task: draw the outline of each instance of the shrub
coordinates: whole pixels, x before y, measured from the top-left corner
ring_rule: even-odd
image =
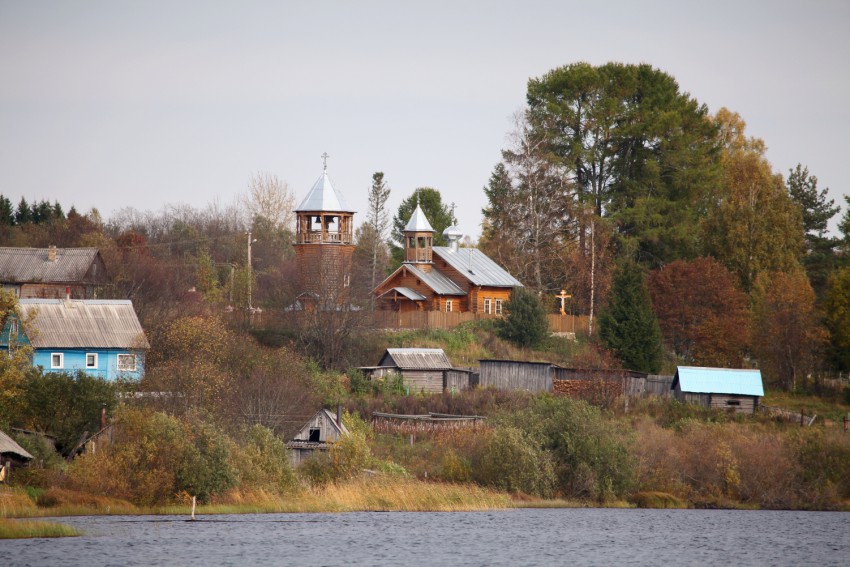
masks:
[[[551,496],[555,480],[554,467],[549,454],[539,448],[535,441],[525,432],[513,426],[503,426],[496,429],[488,445],[473,468],[473,478],[479,483],[509,492],[531,494],[546,497]]]
[[[256,489],[261,489],[277,493],[287,492],[295,488],[296,482],[294,473],[289,463],[285,443],[269,429],[260,425],[256,425],[247,430],[243,446],[237,451],[234,459],[241,485]]]
[[[549,333],[547,316],[538,296],[524,288],[515,288],[511,293],[509,301],[505,305],[506,316],[498,322],[498,332],[499,336],[522,347],[533,347],[539,345]]]

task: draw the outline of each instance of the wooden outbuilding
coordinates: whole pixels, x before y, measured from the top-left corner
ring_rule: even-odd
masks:
[[[759,370],[694,367],[679,366],[674,376],[671,388],[676,399],[684,403],[695,403],[709,408],[734,410],[739,413],[754,413],[764,392],[761,374]]]
[[[320,409],[286,445],[289,452],[290,462],[294,467],[318,451],[327,451],[336,442],[349,433],[341,420],[339,409],[336,414],[326,409]]]
[[[553,367],[552,363],[503,360],[480,360],[479,383],[480,387],[490,387],[502,390],[522,390],[532,392],[552,392],[553,386]]]
[[[11,291],[19,298],[64,298],[68,293],[72,298],[83,299],[91,299],[96,297],[97,288],[106,282],[107,273],[105,264],[97,248],[59,248],[51,246],[47,248],[24,248],[0,247],[0,284],[4,290]]]
[[[461,391],[474,386],[473,373],[470,369],[455,368],[442,349],[434,348],[388,348],[377,365],[373,367],[363,367],[359,369],[371,380],[379,380],[401,374],[405,386],[412,393],[440,393],[444,391]]]
[[[9,477],[11,468],[29,463],[34,457],[4,432],[0,430],[0,482],[4,482]]]

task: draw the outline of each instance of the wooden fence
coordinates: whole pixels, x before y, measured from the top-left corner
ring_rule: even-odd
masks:
[[[416,311],[409,312],[377,311],[372,314],[376,328],[393,329],[450,329],[470,321],[501,318],[497,315],[465,312]],[[567,315],[550,314],[547,316],[550,333],[586,333],[588,329],[588,317]]]

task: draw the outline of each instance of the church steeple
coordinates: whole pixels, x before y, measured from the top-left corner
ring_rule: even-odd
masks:
[[[415,263],[432,263],[432,245],[434,231],[417,200],[417,205],[412,215],[403,232],[405,240],[405,261]]]

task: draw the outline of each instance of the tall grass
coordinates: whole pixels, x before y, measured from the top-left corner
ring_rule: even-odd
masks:
[[[70,537],[82,535],[80,531],[70,526],[53,522],[39,521],[20,521],[4,519],[0,519],[0,539],[43,538]]]

